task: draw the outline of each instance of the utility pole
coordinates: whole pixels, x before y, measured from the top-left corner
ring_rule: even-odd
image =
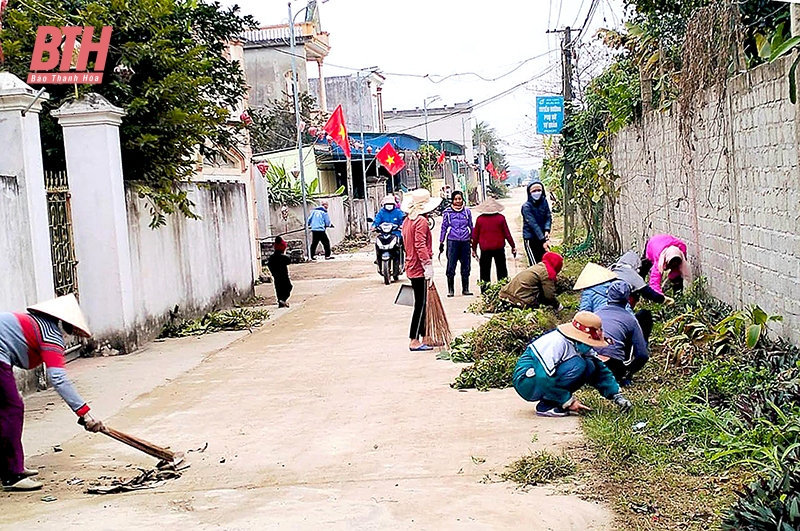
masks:
[[[367,219],[369,215],[367,182],[365,153],[365,143],[362,104],[362,91],[360,71],[357,72],[358,108],[358,115],[360,130],[361,152],[362,174],[364,193],[364,211],[365,229],[368,229],[369,225]],[[366,86],[369,87],[369,81]]]
[[[567,120],[571,109],[572,91],[572,58],[571,29],[568,25],[564,30],[563,37],[563,54],[562,71],[564,106],[564,119]],[[563,178],[564,184],[564,209],[565,219],[564,223],[565,231],[565,242],[571,243],[575,231],[574,222],[574,215],[573,208],[570,201],[572,196],[572,186],[571,179],[572,169],[567,157],[565,148],[562,144],[562,155],[564,163],[564,174]]]
[[[548,30],[547,33],[563,33],[562,48],[562,92],[564,99],[564,121],[568,119],[571,110],[572,92],[572,32],[577,31],[568,26],[561,30]],[[564,243],[571,243],[575,229],[574,225],[575,215],[570,200],[573,194],[571,178],[573,170],[567,158],[565,147],[562,141],[561,145],[564,170],[562,184],[564,199],[563,203],[564,213]]]
[[[310,241],[308,223],[307,190],[305,179],[304,160],[302,146],[301,116],[300,112],[298,79],[296,61],[296,42],[294,20],[292,13],[292,5],[290,0],[288,3],[288,16],[290,36],[290,45],[292,76],[293,99],[295,115],[295,123],[297,132],[296,139],[297,143],[299,174],[302,193],[303,227],[304,225],[304,249],[306,258],[310,256]]]

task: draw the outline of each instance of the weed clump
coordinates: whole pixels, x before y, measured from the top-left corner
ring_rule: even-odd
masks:
[[[501,289],[509,283],[509,278],[504,278],[495,283],[487,283],[479,280],[479,285],[481,290],[481,294],[477,299],[468,306],[467,310],[472,313],[478,314],[491,313],[498,313],[510,310],[513,306],[499,297]]]
[[[500,477],[507,481],[512,481],[522,486],[532,486],[549,483],[572,475],[576,473],[577,467],[571,458],[564,454],[560,455],[555,455],[543,450],[538,453],[525,456],[511,463]]]
[[[170,320],[162,329],[159,338],[182,337],[211,333],[221,331],[249,330],[260,325],[269,318],[269,311],[261,309],[239,308],[229,310],[209,312],[201,317],[193,319],[179,319],[177,308],[170,312]]]
[[[532,339],[555,327],[556,319],[554,312],[546,309],[526,310],[515,309],[494,316],[481,326],[454,339],[450,346],[449,357],[453,362],[473,362],[473,365],[464,368],[451,386],[456,389],[464,389],[473,388],[483,390],[494,388],[504,388],[511,385],[514,368],[519,357]]]

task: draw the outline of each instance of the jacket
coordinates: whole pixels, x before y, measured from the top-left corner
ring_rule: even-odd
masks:
[[[651,288],[659,294],[663,295],[663,290],[661,286],[662,277],[664,270],[660,262],[661,254],[669,247],[674,246],[681,250],[685,257],[687,254],[687,247],[685,243],[679,239],[669,234],[659,234],[651,237],[646,246],[645,253],[645,257],[653,263],[651,270],[649,283]],[[680,272],[674,272],[669,275],[670,280],[682,275]]]
[[[505,217],[499,213],[494,214],[479,214],[472,232],[472,245],[473,251],[480,247],[481,251],[490,251],[503,249],[507,240],[513,251],[516,247]]]
[[[647,343],[640,325],[635,316],[625,308],[630,292],[630,287],[623,281],[614,281],[608,289],[608,304],[594,313],[602,320],[604,335],[614,340],[613,345],[597,349],[598,354],[618,360],[625,361],[628,357],[626,353],[630,352],[634,358],[649,357]]]
[[[402,236],[406,259],[405,266],[406,274],[409,279],[424,277],[424,267],[432,262],[433,253],[432,244],[432,236],[427,218],[421,215],[413,219],[407,218],[403,224],[402,229]]]
[[[506,285],[501,289],[499,297],[519,307],[529,308],[541,305],[548,305],[558,309],[560,304],[556,296],[556,286],[555,281],[551,279],[543,262],[526,269],[518,274]]]
[[[312,210],[307,222],[312,232],[324,232],[327,228],[332,226],[327,209],[321,205]]]
[[[56,320],[40,314],[20,313],[0,313],[0,363],[28,370],[45,365],[47,379],[61,397],[79,417],[89,413],[90,408],[74,388],[65,371],[65,345],[63,336]]]
[[[595,312],[608,304],[608,300],[607,293],[612,281],[608,281],[601,284],[587,288],[582,291],[581,296],[579,311],[586,311]]]
[[[290,258],[282,252],[275,251],[268,259],[267,266],[273,278],[273,279],[286,281],[289,280],[289,276],[288,267],[291,262]]]
[[[565,407],[572,403],[573,399],[572,393],[569,389],[559,386],[556,377],[556,370],[558,366],[568,360],[581,355],[576,349],[574,343],[556,329],[531,342],[517,362],[513,375],[513,385],[522,398],[529,401],[545,400],[558,403]],[[593,373],[588,383],[594,387],[604,397],[610,399],[619,392],[619,386],[610,370],[595,355],[594,351],[583,357],[586,361],[595,365]],[[520,383],[527,378],[535,378],[532,394],[524,393],[521,389]]]
[[[390,211],[385,208],[380,209],[375,216],[372,226],[373,228],[377,228],[381,223],[391,223],[397,225],[398,229],[392,232],[397,236],[401,236],[401,228],[406,215],[398,208],[396,207]]]
[[[445,241],[445,239],[456,241],[470,241],[473,230],[473,223],[471,211],[467,207],[463,207],[460,211],[456,211],[451,206],[443,211],[441,231],[440,234],[440,243]]]
[[[551,210],[546,198],[546,191],[541,181],[535,178],[528,186],[528,200],[522,205],[521,210],[523,218],[523,239],[545,241],[545,232],[551,232],[552,218]],[[531,195],[530,189],[533,184],[538,184],[542,185],[543,191],[542,197],[536,202]]]
[[[620,279],[624,280],[630,285],[632,292],[636,293],[645,299],[659,304],[664,303],[665,299],[664,295],[655,291],[640,277],[641,260],[638,254],[634,251],[628,251],[619,258],[616,263],[612,265],[610,269],[617,274]]]

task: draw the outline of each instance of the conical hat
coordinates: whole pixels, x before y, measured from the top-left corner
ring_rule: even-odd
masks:
[[[617,274],[608,269],[595,263],[590,262],[587,263],[577,280],[574,286],[573,290],[582,290],[591,287],[616,279],[617,278]]]
[[[74,294],[70,294],[36,304],[27,308],[28,312],[44,314],[60,320],[73,326],[77,335],[91,338],[91,334],[84,315],[80,308],[77,300]]]
[[[495,199],[491,197],[489,197],[472,210],[474,210],[480,214],[496,214],[501,212],[506,208]]]

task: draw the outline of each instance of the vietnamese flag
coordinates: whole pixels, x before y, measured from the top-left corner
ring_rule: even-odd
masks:
[[[335,110],[325,125],[323,129],[332,137],[334,142],[342,149],[347,159],[351,159],[351,152],[342,107],[340,104]]]
[[[486,171],[488,171],[489,172],[491,176],[496,177],[497,173],[493,164],[491,160],[486,167]]]
[[[442,164],[445,162],[445,153],[446,152],[442,151],[438,158],[436,162],[441,165]]]
[[[376,155],[376,159],[381,163],[392,176],[396,175],[400,171],[405,167],[405,163],[396,150],[392,146],[388,141],[378,152]]]
[[[500,173],[499,178],[501,181],[505,181],[508,179],[508,175],[506,170],[504,170]]]

